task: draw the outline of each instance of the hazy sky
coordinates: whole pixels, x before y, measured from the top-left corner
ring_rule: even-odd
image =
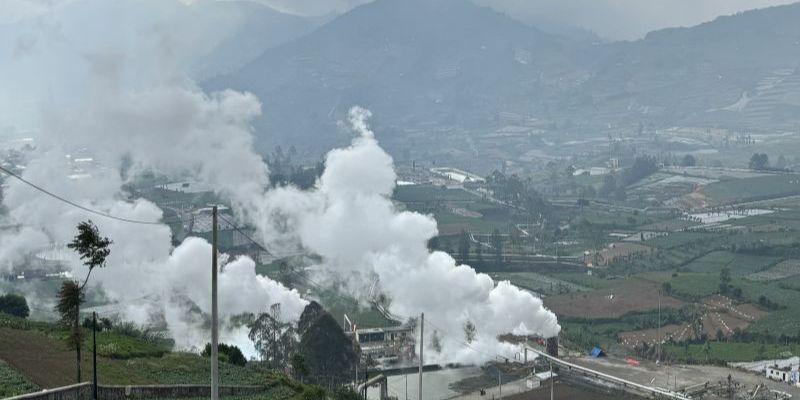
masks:
[[[615,39],[634,39],[642,37],[649,31],[674,26],[689,26],[711,20],[720,15],[731,14],[745,10],[795,2],[797,0],[473,0],[477,3],[487,5],[523,20],[547,20],[566,23],[584,28],[606,38]],[[370,0],[258,0],[284,11],[308,15],[319,15],[331,12],[341,12]]]
[[[581,27],[609,39],[636,39],[642,37],[649,31],[674,26],[689,26],[711,20],[720,15],[725,15],[755,8],[791,3],[798,0],[472,0],[477,3],[490,6],[522,20],[558,22]],[[283,11],[303,15],[322,15],[334,12],[345,12],[351,8],[372,0],[250,0],[261,2]],[[26,16],[75,0],[0,0],[0,23]],[[212,0],[180,0],[187,3]]]

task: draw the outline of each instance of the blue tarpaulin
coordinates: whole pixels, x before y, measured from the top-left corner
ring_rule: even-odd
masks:
[[[601,348],[597,347],[595,347],[591,350],[590,354],[592,357],[596,357],[595,358],[604,356],[604,354]]]

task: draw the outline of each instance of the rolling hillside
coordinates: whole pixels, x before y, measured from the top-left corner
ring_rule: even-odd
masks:
[[[373,110],[385,133],[402,136],[404,130],[456,126],[472,131],[499,125],[499,115],[510,114],[558,122],[569,121],[588,128],[611,124],[644,122],[658,126],[686,125],[746,128],[792,128],[800,119],[800,24],[800,3],[746,12],[689,28],[669,29],[653,32],[642,40],[607,44],[552,35],[465,0],[380,0],[351,10],[303,38],[268,51],[237,72],[205,82],[208,89],[232,88],[254,92],[264,102],[264,116],[257,124],[262,136],[262,144],[297,144],[322,150],[348,139],[349,134],[336,131],[336,121],[341,120],[348,107],[357,103]]]

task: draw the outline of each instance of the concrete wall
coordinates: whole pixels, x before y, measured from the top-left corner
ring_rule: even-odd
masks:
[[[105,400],[113,400],[167,398],[195,398],[210,397],[210,385],[154,385],[132,386],[118,386],[98,385],[98,399]],[[87,400],[92,398],[92,383],[83,383],[74,385],[37,392],[10,398],[5,400]],[[219,391],[220,397],[235,396],[243,396],[263,393],[266,388],[259,386],[220,386]]]
[[[92,392],[92,387],[91,383],[82,383],[73,385],[27,394],[9,398],[6,400],[79,400],[91,398]]]

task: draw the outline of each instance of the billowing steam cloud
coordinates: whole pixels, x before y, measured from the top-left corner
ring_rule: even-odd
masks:
[[[427,353],[435,360],[443,362],[476,362],[519,351],[515,347],[498,342],[497,335],[505,333],[555,335],[560,329],[554,314],[543,307],[541,300],[507,282],[495,283],[488,275],[478,273],[467,265],[457,265],[453,258],[442,252],[429,252],[426,242],[437,234],[436,222],[431,217],[417,213],[397,210],[390,199],[396,180],[392,158],[381,149],[367,125],[369,111],[356,107],[350,111],[350,121],[358,136],[349,147],[331,151],[327,157],[325,170],[315,190],[304,192],[293,189],[281,189],[270,193],[268,202],[273,218],[289,222],[292,232],[303,246],[323,257],[322,273],[328,281],[339,277],[349,291],[366,295],[376,279],[380,289],[391,299],[390,312],[403,317],[412,317],[424,312],[432,327],[426,332],[437,332],[442,351]],[[463,328],[468,320],[477,326],[477,338],[467,347]]]
[[[216,189],[244,215],[248,210],[258,210],[268,183],[267,168],[253,149],[250,121],[261,113],[260,101],[250,94],[227,91],[205,95],[183,73],[185,50],[173,48],[181,41],[170,39],[169,32],[156,24],[139,30],[105,25],[103,40],[94,40],[93,27],[80,26],[84,18],[72,19],[57,13],[43,17],[41,24],[47,28],[36,32],[37,42],[23,55],[4,61],[2,83],[8,90],[1,94],[0,104],[12,104],[15,97],[34,100],[23,117],[0,112],[0,127],[12,127],[12,131],[30,131],[38,146],[25,163],[24,177],[80,204],[124,218],[146,221],[160,221],[163,212],[152,203],[141,199],[129,200],[120,187],[140,172],[149,171],[173,177],[191,177]],[[115,241],[108,268],[93,273],[91,285],[95,294],[97,288],[119,305],[108,310],[138,323],[151,323],[156,316],[164,320],[181,349],[201,346],[208,341],[207,318],[210,308],[210,244],[192,237],[173,249],[170,229],[165,225],[140,225],[94,216],[101,232]],[[48,197],[15,180],[8,180],[3,202],[9,211],[0,226],[19,225],[19,229],[0,231],[0,270],[52,243],[65,243],[73,237],[77,223],[92,216]],[[253,261],[245,257],[229,260],[220,274],[220,307],[222,320],[239,313],[264,311],[273,303],[282,303],[282,316],[288,320],[296,319],[307,302],[298,293],[264,277],[256,276]],[[222,331],[222,340],[236,343],[252,356],[252,346],[241,329]],[[75,278],[86,276],[85,268],[73,257],[67,260]],[[58,68],[43,72],[40,66],[48,64],[53,54],[58,55]],[[109,14],[103,2],[86,2],[86,7],[98,7],[100,15]],[[76,158],[93,159],[87,166],[76,167]],[[124,52],[116,50],[118,43],[136,43]],[[15,37],[6,36],[2,42],[13,45]],[[21,89],[22,82],[41,81]],[[31,34],[23,31],[18,38]]]
[[[441,351],[427,351],[429,361],[481,362],[518,349],[498,341],[496,335],[506,333],[554,335],[560,330],[554,315],[543,307],[540,300],[506,282],[497,283],[441,252],[429,253],[426,244],[438,231],[431,216],[397,210],[390,199],[396,178],[391,157],[381,149],[367,125],[368,110],[353,108],[349,121],[358,135],[349,147],[333,150],[327,155],[326,168],[315,189],[304,192],[290,187],[268,191],[268,170],[253,148],[251,120],[262,112],[259,100],[250,94],[231,91],[204,94],[182,72],[184,51],[171,51],[176,43],[163,28],[126,31],[119,38],[107,37],[95,48],[64,48],[63,43],[85,43],[68,21],[58,21],[23,56],[25,65],[46,64],[49,53],[58,55],[59,69],[46,74],[18,65],[10,67],[6,80],[18,83],[45,78],[24,97],[38,99],[21,121],[0,112],[0,127],[33,128],[38,147],[25,164],[24,177],[83,205],[128,219],[158,221],[163,211],[149,201],[129,198],[120,188],[139,172],[150,171],[172,177],[192,177],[210,186],[232,203],[239,219],[257,226],[261,237],[280,252],[301,248],[321,256],[320,281],[330,284],[337,282],[344,291],[366,301],[383,293],[391,302],[387,309],[404,319],[426,313],[427,331],[439,337]],[[115,241],[108,268],[94,273],[92,284],[120,306],[113,310],[136,322],[148,323],[160,315],[182,349],[203,345],[208,339],[210,244],[193,237],[173,248],[170,230],[166,225],[140,225],[96,217],[100,230]],[[49,244],[70,241],[77,223],[89,217],[82,211],[57,201],[11,179],[2,203],[10,211],[0,225],[21,225],[20,229],[0,232],[0,270],[24,255]],[[220,308],[223,318],[245,312],[258,312],[280,302],[285,320],[296,319],[307,302],[296,291],[254,273],[254,261],[243,257],[227,260],[220,277]],[[222,340],[238,344],[250,355],[253,349],[242,329],[223,331]],[[76,154],[96,159],[95,167],[73,171]],[[476,339],[467,347],[462,327],[469,321],[477,326]],[[107,45],[116,41],[137,43],[124,54]],[[76,277],[86,274],[76,258],[68,260]],[[0,104],[12,104],[15,92],[0,94]]]

